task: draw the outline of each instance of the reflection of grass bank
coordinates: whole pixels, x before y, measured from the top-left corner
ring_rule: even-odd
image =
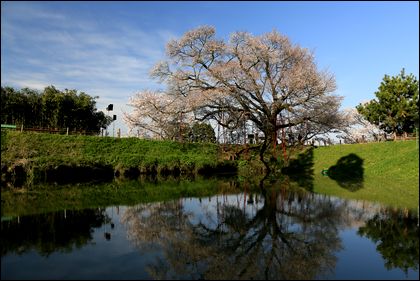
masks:
[[[392,142],[346,145],[324,147],[320,147],[314,150],[314,191],[318,193],[323,193],[351,199],[358,199],[374,201],[378,201],[387,205],[417,209],[419,202],[419,164],[418,147],[415,141],[405,141],[403,142]],[[325,168],[329,168],[337,164],[339,160],[352,154],[357,155],[363,162],[363,187],[355,191],[344,188],[336,181],[326,176],[322,176],[321,171]],[[353,172],[349,170],[349,175]]]
[[[179,180],[151,181],[147,180],[141,181],[127,181],[107,183],[96,185],[87,184],[73,185],[37,185],[35,190],[23,190],[19,191],[7,190],[2,191],[2,195],[1,216],[9,216],[24,215],[42,213],[66,209],[79,209],[103,207],[114,205],[132,205],[145,202],[153,202],[170,200],[185,197],[201,197],[213,195],[219,192],[227,193],[238,192],[238,185],[233,181],[221,181],[211,178],[210,179],[190,181],[186,180]]]

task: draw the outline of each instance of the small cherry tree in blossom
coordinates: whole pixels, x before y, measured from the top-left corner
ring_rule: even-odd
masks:
[[[182,128],[183,124],[192,122],[194,118],[191,109],[185,103],[185,98],[180,97],[162,92],[157,92],[145,90],[136,94],[135,96],[131,98],[129,104],[135,109],[129,114],[124,114],[124,120],[129,126],[130,130],[137,128],[139,134],[143,134],[150,133],[152,138],[169,139],[174,139],[178,137],[182,134]]]
[[[378,126],[371,123],[367,120],[354,108],[349,108],[344,110],[345,114],[344,115],[347,122],[347,127],[343,129],[341,134],[336,136],[343,139],[345,143],[355,143],[364,142],[377,141],[382,140],[386,136],[386,132],[382,130]]]

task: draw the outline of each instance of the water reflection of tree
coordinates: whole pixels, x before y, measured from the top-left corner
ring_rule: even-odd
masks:
[[[418,269],[419,261],[419,237],[418,218],[412,212],[400,210],[384,209],[367,221],[365,226],[359,228],[358,234],[367,237],[376,243],[377,243],[377,251],[380,252],[385,260],[386,269],[399,268],[407,272],[409,268],[416,270]]]
[[[20,217],[19,220],[15,219],[11,221],[3,221],[1,224],[2,237],[1,242],[1,255],[3,256],[11,252],[21,254],[32,249],[37,250],[40,255],[47,256],[56,251],[60,251],[69,252],[75,247],[79,248],[88,243],[92,238],[93,228],[98,227],[107,222],[109,218],[103,209],[87,209],[83,210],[71,210]]]
[[[334,252],[341,248],[338,229],[344,222],[345,203],[314,195],[303,191],[299,193],[290,192],[278,187],[273,189],[263,188],[261,195],[263,203],[253,216],[248,210],[238,205],[223,203],[217,205],[216,215],[209,210],[206,217],[196,221],[191,214],[184,212],[182,201],[139,206],[127,210],[123,217],[123,222],[127,224],[130,238],[140,247],[158,246],[163,248],[165,258],[159,259],[149,266],[149,271],[154,278],[233,279],[311,279],[322,276],[334,269],[336,260]]]
[[[335,259],[333,252],[339,249],[340,243],[337,233],[337,223],[340,219],[342,211],[342,206],[337,206],[333,202],[315,199],[314,195],[307,193],[289,193],[284,190],[271,190],[263,189],[264,205],[253,217],[248,217],[238,209],[234,210],[232,206],[225,206],[229,209],[225,214],[221,225],[215,228],[208,228],[204,224],[200,224],[195,228],[196,238],[202,245],[205,241],[222,253],[213,263],[206,277],[213,278],[230,279],[239,278],[248,279],[252,278],[277,279],[311,279],[326,273],[335,267]],[[224,268],[222,272],[217,269]],[[219,274],[223,272],[223,277]]]

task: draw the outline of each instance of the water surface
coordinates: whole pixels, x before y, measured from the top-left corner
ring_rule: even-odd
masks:
[[[292,190],[280,187],[249,191],[226,192],[204,197],[187,197],[166,201],[73,210],[68,209],[28,216],[2,217],[1,262],[1,279],[7,279],[334,279],[418,279],[419,252],[418,213],[366,202],[346,200],[307,192],[302,189]]]

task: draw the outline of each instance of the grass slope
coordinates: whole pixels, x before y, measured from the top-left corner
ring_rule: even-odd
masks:
[[[419,146],[417,141],[402,141],[400,142],[393,142],[341,145],[325,147],[320,147],[314,150],[314,191],[318,193],[323,193],[351,199],[359,199],[373,201],[378,201],[388,205],[399,207],[407,207],[413,209],[417,209],[419,204]],[[354,191],[341,186],[334,180],[327,176],[322,176],[321,171],[325,168],[329,168],[337,163],[341,158],[349,156],[351,153],[362,159],[363,177],[361,180],[361,188]]]
[[[188,143],[180,143],[169,141],[153,141],[134,138],[124,138],[120,139],[89,136],[69,136],[9,131],[8,134],[2,131],[1,138],[1,162],[8,164],[18,161],[29,161],[38,167],[45,167],[64,164],[69,165],[110,165],[114,167],[147,167],[153,165],[160,167],[187,167],[189,171],[208,166],[213,167],[219,163],[218,154],[218,148],[216,144]],[[314,149],[313,159],[314,165],[314,192],[337,196],[350,199],[358,199],[381,202],[387,205],[417,209],[419,204],[419,146],[417,141],[406,141],[402,142],[392,142],[331,146]],[[350,155],[361,160],[361,168],[363,172],[359,188],[355,190],[350,189],[340,184],[337,178],[322,175],[321,171],[332,166],[337,166],[338,162]],[[343,171],[351,174],[351,168]]]
[[[114,167],[146,167],[154,165],[160,167],[189,167],[200,168],[206,166],[215,166],[217,163],[217,145],[206,143],[182,143],[167,141],[146,140],[135,138],[115,138],[91,136],[59,135],[24,132],[8,131],[6,135],[2,130],[1,147],[2,163],[11,164],[19,160],[27,160],[37,167],[44,168],[47,166],[51,166],[64,164],[69,165],[110,165]]]

